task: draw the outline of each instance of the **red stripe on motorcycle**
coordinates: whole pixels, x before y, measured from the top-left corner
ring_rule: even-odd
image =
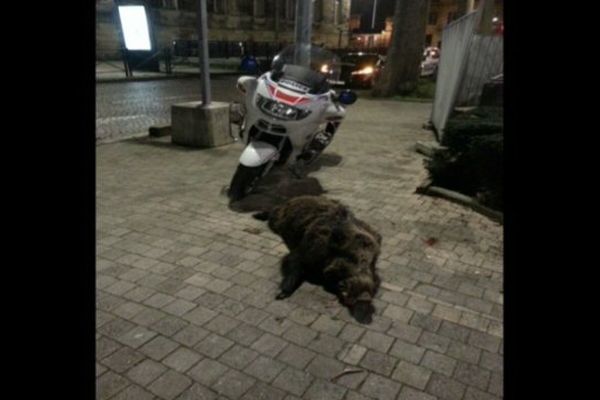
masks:
[[[288,95],[284,93],[280,90],[277,90],[276,94],[275,92],[275,97],[278,99],[282,100],[284,102],[292,105],[295,104],[299,97]]]

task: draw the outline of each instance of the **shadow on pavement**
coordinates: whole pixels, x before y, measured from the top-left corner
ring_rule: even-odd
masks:
[[[191,152],[205,150],[207,150],[203,148],[199,148],[184,146],[172,143],[170,134],[169,136],[159,137],[154,137],[146,136],[129,138],[122,140],[136,144],[147,145],[157,147],[167,148],[179,151],[186,152]]]
[[[295,178],[285,165],[281,167],[275,167],[263,178],[259,182],[252,192],[247,196],[241,200],[230,204],[229,208],[233,211],[245,213],[247,212],[266,211],[294,197],[305,195],[322,195],[326,192],[321,185],[318,179],[306,176],[302,178]],[[306,169],[306,174],[317,171],[324,167],[332,167],[337,165],[343,160],[340,155],[333,153],[324,153],[310,165]]]

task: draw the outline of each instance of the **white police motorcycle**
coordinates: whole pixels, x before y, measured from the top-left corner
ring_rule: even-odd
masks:
[[[243,76],[238,79],[237,88],[245,97],[245,101],[238,110],[236,120],[240,127],[238,136],[245,146],[228,190],[230,201],[240,200],[250,192],[260,178],[266,175],[275,164],[282,165],[286,164],[297,177],[301,177],[304,167],[313,162],[331,141],[346,113],[345,106],[356,102],[356,93],[345,89],[338,94],[329,86],[339,80],[340,64],[337,56],[321,47],[309,46],[302,48],[294,45],[286,48],[275,57],[272,64],[272,69],[259,77]]]

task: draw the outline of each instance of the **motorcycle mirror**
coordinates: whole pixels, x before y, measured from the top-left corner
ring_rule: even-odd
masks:
[[[356,93],[350,90],[342,90],[339,95],[337,99],[340,103],[346,105],[350,105],[357,101],[357,97]]]

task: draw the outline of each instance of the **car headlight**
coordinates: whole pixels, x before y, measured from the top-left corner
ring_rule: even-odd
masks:
[[[352,72],[352,75],[368,75],[373,74],[374,70],[374,68],[370,66],[369,66],[360,70]]]
[[[300,120],[306,117],[311,113],[309,110],[305,110],[301,109],[278,102],[264,97],[260,95],[257,95],[257,106],[266,114],[278,119],[287,120]]]

